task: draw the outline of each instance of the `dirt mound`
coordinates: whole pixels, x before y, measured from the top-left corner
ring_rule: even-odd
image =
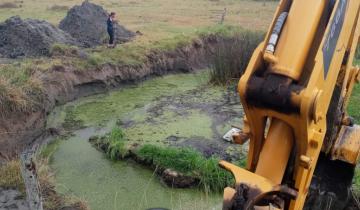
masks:
[[[106,22],[108,17],[108,13],[102,7],[92,3],[85,1],[79,6],[75,6],[69,10],[67,15],[60,23],[59,27],[70,34],[75,38],[81,43],[88,47],[92,47],[98,45],[103,44],[107,38],[107,29]],[[116,43],[122,43],[128,41],[136,34],[126,29],[122,26],[118,24],[114,24],[115,31]]]
[[[0,24],[0,57],[6,57],[10,58],[25,57],[46,56],[50,55],[51,46],[55,43],[68,44],[76,44],[75,39],[65,32],[59,29],[47,22],[33,19],[22,19],[18,16],[15,16],[8,19],[4,22]]]

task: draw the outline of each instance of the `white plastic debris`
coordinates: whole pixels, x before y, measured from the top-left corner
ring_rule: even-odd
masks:
[[[241,130],[237,128],[234,128],[234,127],[228,131],[223,137],[224,140],[229,142],[233,142],[233,135],[240,132]]]

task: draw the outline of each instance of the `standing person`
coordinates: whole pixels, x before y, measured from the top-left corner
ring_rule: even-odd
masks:
[[[115,36],[114,38],[115,33],[114,29],[114,25],[116,14],[115,12],[111,12],[109,15],[107,22],[107,31],[109,35],[109,42],[108,47],[110,48],[114,48],[115,46],[114,42]]]

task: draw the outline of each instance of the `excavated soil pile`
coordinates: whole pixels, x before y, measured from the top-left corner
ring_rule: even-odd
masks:
[[[55,43],[77,45],[77,41],[67,33],[57,28],[51,24],[47,22],[33,19],[22,19],[18,16],[15,16],[8,19],[4,22],[0,24],[0,57],[14,58],[21,57],[50,56],[51,46]]]
[[[75,38],[81,43],[88,47],[93,47],[102,44],[106,41],[107,37],[107,29],[106,22],[108,17],[108,13],[102,7],[92,3],[85,1],[80,6],[76,6],[69,10],[67,15],[60,23],[59,27],[70,34]],[[116,43],[122,43],[130,40],[130,39],[136,35],[122,26],[116,23],[114,26],[115,30]]]

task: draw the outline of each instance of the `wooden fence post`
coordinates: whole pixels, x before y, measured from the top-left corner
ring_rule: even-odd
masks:
[[[25,152],[20,155],[21,163],[21,167],[22,177],[23,177],[26,189],[27,201],[31,210],[43,210],[42,200],[41,195],[40,187],[38,182],[35,162],[33,160],[33,156],[34,152],[30,151],[26,151],[28,152]]]

